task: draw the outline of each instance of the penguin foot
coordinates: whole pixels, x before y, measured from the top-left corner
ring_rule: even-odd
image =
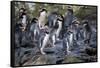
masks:
[[[43,50],[42,48],[41,50],[41,54],[45,55],[46,54]]]

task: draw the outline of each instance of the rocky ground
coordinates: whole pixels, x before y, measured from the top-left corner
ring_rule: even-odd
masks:
[[[60,44],[62,44],[62,43],[61,41],[59,45],[58,43],[55,47],[49,47],[47,46],[44,50],[44,52],[47,54],[43,55],[41,54],[39,48],[35,47],[37,46],[29,47],[24,47],[16,48],[15,59],[16,63],[15,61],[16,66],[23,66],[32,65],[36,65],[51,64],[58,64],[67,63],[71,63],[86,62],[93,62],[97,61],[97,49],[96,47],[92,47],[92,45],[90,46],[85,45],[80,42],[81,44],[82,45],[77,45],[73,47],[72,48],[69,53],[66,53],[63,48]]]

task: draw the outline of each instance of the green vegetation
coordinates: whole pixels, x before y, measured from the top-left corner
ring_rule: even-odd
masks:
[[[39,12],[41,8],[46,8],[48,12],[48,14],[53,11],[57,11],[58,12],[64,16],[67,11],[68,6],[71,6],[73,8],[74,14],[79,20],[82,20],[88,18],[92,19],[90,18],[96,19],[97,17],[96,18],[97,10],[96,12],[97,8],[98,7],[90,6],[80,6],[70,5],[66,5],[52,4],[46,4],[36,3],[38,4],[33,3],[21,2],[15,2],[15,15],[16,21],[17,23],[19,9],[23,7],[24,8],[27,10],[27,14],[30,18],[31,19],[34,17],[38,17],[39,16]]]
[[[78,58],[74,56],[66,56],[64,59],[63,63],[71,63],[80,62],[84,62]]]
[[[97,10],[96,12],[97,8],[98,7],[88,6],[84,6],[80,7],[75,13],[75,16],[82,20],[83,19],[87,19],[85,18],[92,19],[90,18],[95,19],[96,19]]]

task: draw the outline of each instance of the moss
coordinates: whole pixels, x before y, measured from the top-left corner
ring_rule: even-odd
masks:
[[[70,63],[79,62],[83,62],[83,61],[76,57],[72,56],[66,56],[64,59],[63,63]]]

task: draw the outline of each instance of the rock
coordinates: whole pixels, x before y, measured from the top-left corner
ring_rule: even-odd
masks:
[[[32,65],[37,65],[50,64],[56,64],[56,56],[54,55],[42,55],[32,63],[34,64]]]
[[[97,60],[97,56],[91,56],[87,55],[84,55],[80,56],[80,59],[84,61],[82,62],[96,62]]]
[[[51,54],[55,53],[55,49],[52,47],[48,48],[44,48],[44,52],[47,54]]]
[[[21,47],[17,49],[15,55],[16,60],[14,61],[16,61],[15,64],[16,65],[20,65],[21,66],[25,63],[29,61],[32,57],[36,55],[39,51],[36,47],[34,48],[25,48]]]
[[[96,48],[92,48],[90,47],[85,49],[86,54],[90,55],[91,56],[98,54],[97,53],[97,49]]]
[[[65,59],[60,59],[56,61],[56,64],[61,64],[64,60]]]

